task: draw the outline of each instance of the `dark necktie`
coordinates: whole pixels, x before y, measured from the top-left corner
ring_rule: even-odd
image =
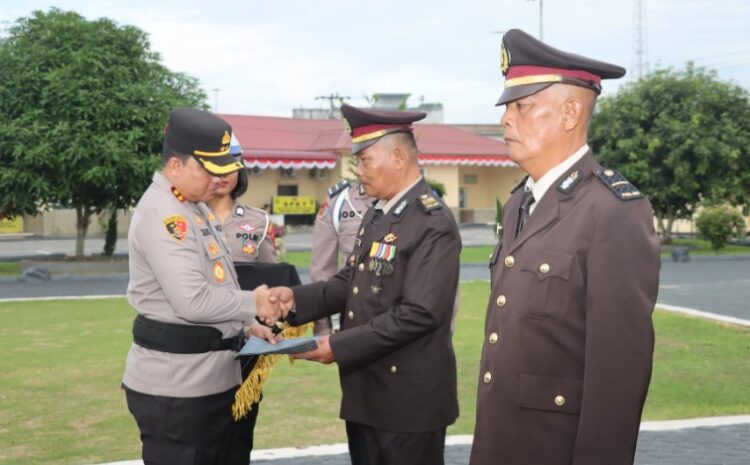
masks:
[[[532,190],[524,190],[519,208],[519,213],[517,226],[516,231],[516,237],[520,234],[525,224],[528,220],[530,215],[530,209],[535,201]]]
[[[377,224],[384,215],[384,211],[382,209],[376,208],[373,216],[370,222],[373,226]]]

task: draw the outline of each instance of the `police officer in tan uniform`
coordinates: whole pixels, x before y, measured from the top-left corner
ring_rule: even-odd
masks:
[[[230,253],[230,258],[233,263],[277,263],[277,255],[274,243],[269,233],[270,219],[265,211],[241,203],[237,200],[248,190],[248,177],[243,164],[243,168],[220,178],[215,195],[206,202],[220,225]],[[259,410],[260,400],[252,405],[247,414],[237,421],[235,446],[229,450],[228,460],[233,464],[242,465],[248,464],[254,441],[254,431]],[[241,357],[243,378],[247,380],[252,369],[258,361],[257,357]],[[230,153],[242,165],[242,153],[241,146],[234,133],[231,133]],[[257,326],[252,329],[261,329]],[[257,382],[255,378],[251,382]]]
[[[328,198],[321,207],[315,222],[311,255],[310,278],[312,282],[324,281],[334,276],[345,258],[349,256],[354,246],[354,242],[363,217],[366,212],[373,204],[374,200],[366,194],[361,183],[357,182],[353,184],[347,180],[343,180],[328,189]],[[326,335],[340,330],[340,314],[335,314],[316,321],[314,325],[314,335]]]
[[[248,190],[248,177],[244,168],[237,171],[220,179],[216,195],[207,202],[211,210],[218,218],[223,230],[224,236],[230,251],[232,261],[236,263],[258,262],[263,263],[277,263],[277,254],[273,238],[269,233],[271,226],[269,216],[264,210],[240,203],[238,199]],[[230,152],[242,165],[242,151],[236,136],[232,133],[231,138]]]
[[[267,303],[267,288],[259,288],[252,292],[239,289],[229,250],[221,232],[221,226],[204,202],[215,194],[220,178],[243,168],[229,153],[231,127],[223,120],[205,111],[189,108],[177,108],[171,112],[165,132],[162,169],[153,175],[153,181],[136,206],[128,235],[130,268],[127,298],[137,315],[133,328],[134,341],[128,353],[123,381],[128,406],[140,429],[144,464],[232,464],[227,454],[232,448],[233,429],[237,426],[231,419],[231,407],[235,390],[241,381],[240,368],[233,355],[244,339],[245,329],[271,339],[270,330],[254,323],[256,315],[275,321],[279,315]]]
[[[619,173],[598,164],[586,142],[588,126],[603,79],[623,77],[624,68],[557,50],[516,29],[503,35],[502,66],[506,85],[498,104],[507,106],[502,122],[510,156],[528,174],[506,204],[500,240],[491,259],[491,293],[487,311],[478,385],[476,423],[470,465],[624,465],[633,463],[641,415],[651,375],[654,336],[651,317],[657,296],[660,264],[659,247],[649,201]]]
[[[362,109],[344,105],[341,110],[352,134],[352,152],[358,159],[357,174],[367,194],[379,200],[364,216],[352,251],[341,270],[330,280],[292,288],[272,288],[272,295],[287,308],[296,304],[296,322],[312,321],[333,313],[344,312],[341,331],[319,339],[317,349],[297,357],[325,363],[337,362],[342,386],[341,418],[346,421],[352,465],[442,464],[446,426],[454,422],[458,414],[455,355],[452,348],[450,326],[459,272],[460,237],[452,213],[434,196],[419,171],[418,156],[411,123],[425,117],[425,113],[397,112]],[[353,428],[362,434],[351,436]]]

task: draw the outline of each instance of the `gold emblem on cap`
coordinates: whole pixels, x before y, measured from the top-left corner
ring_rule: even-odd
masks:
[[[508,71],[510,58],[509,54],[503,42],[501,45],[501,70],[504,75],[507,71]]]
[[[231,140],[231,137],[227,130],[225,132],[222,138],[222,141],[221,141],[223,145],[230,144]]]

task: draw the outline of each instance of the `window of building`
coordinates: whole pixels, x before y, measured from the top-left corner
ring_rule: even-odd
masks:
[[[464,184],[469,185],[474,185],[478,184],[478,175],[476,174],[465,174],[464,177]]]
[[[298,185],[277,185],[277,196],[298,196]]]

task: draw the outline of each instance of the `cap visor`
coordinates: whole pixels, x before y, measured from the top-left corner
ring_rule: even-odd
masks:
[[[227,175],[240,170],[244,168],[244,163],[237,158],[229,154],[217,157],[207,157],[193,156],[203,168],[212,175],[221,176]]]
[[[496,104],[496,106],[500,106],[541,91],[554,84],[555,83],[539,83],[514,86],[505,89]]]
[[[359,153],[365,149],[373,145],[381,139],[379,138],[375,138],[377,139],[372,139],[370,140],[352,144],[352,155],[355,155]]]

